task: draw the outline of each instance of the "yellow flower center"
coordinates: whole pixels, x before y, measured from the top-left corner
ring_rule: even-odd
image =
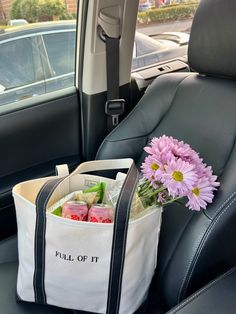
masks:
[[[192,190],[193,194],[196,194],[194,195],[198,196],[200,195],[200,191],[199,188],[195,187],[197,188],[195,188]]]
[[[183,176],[182,172],[178,171],[174,171],[172,175],[172,178],[176,181],[180,182],[183,181]]]
[[[150,167],[151,169],[155,171],[159,169],[159,167],[156,163],[152,163]]]

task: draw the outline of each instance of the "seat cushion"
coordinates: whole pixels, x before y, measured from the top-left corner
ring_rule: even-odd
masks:
[[[0,302],[1,308],[0,312],[4,314],[33,314],[31,313],[37,314],[58,313],[63,314],[72,313],[72,311],[51,306],[38,305],[30,303],[22,302],[18,302],[16,299],[16,283],[18,264],[17,262],[2,263],[0,266],[0,292],[1,290],[0,297]]]

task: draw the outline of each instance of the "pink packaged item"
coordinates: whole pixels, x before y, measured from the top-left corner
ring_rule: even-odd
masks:
[[[74,220],[83,221],[87,221],[88,215],[88,207],[86,203],[82,201],[68,201],[63,205],[62,212],[62,217]]]
[[[92,222],[107,223],[111,223],[113,220],[113,211],[112,207],[106,204],[95,204],[90,208],[88,216],[88,221]]]

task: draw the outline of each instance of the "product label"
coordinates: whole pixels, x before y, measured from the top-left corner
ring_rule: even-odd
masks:
[[[84,186],[88,187],[92,187],[98,184],[100,181],[93,180],[89,179],[86,178],[84,181]]]
[[[89,256],[81,254],[76,255],[78,256],[73,256],[70,254],[63,253],[59,251],[56,250],[55,255],[56,258],[69,262],[76,262],[87,263],[85,262],[94,263],[98,263],[99,261],[99,257],[95,256]]]

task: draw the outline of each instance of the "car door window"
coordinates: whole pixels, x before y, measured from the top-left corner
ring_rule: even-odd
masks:
[[[6,104],[15,103],[23,99],[35,97],[48,93],[61,90],[75,85],[75,61],[76,27],[76,20],[71,18],[76,17],[77,5],[76,0],[73,7],[64,7],[64,12],[61,17],[61,20],[54,20],[54,16],[48,16],[40,15],[35,19],[40,21],[26,21],[23,25],[19,15],[15,21],[20,22],[21,26],[13,26],[9,25],[1,28],[0,35],[0,106]],[[47,1],[42,5],[47,5]],[[35,17],[31,16],[32,20]]]
[[[74,72],[75,54],[75,31],[66,31],[62,32],[47,34],[43,35],[43,38],[49,61],[54,75],[57,76],[67,74]]]
[[[33,48],[33,42],[31,37],[29,38],[21,38],[4,43],[0,45],[0,84],[4,86],[6,90],[21,86],[27,85],[36,81],[36,70],[34,65],[36,64],[35,59],[38,58],[37,49]]]

